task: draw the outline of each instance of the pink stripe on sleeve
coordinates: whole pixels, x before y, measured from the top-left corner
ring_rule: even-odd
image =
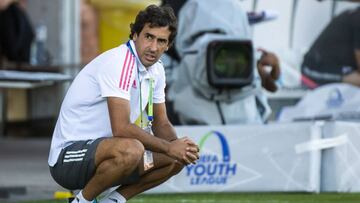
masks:
[[[136,59],[134,56],[130,67],[130,74],[127,80],[126,92],[127,91],[128,91],[130,86],[130,82],[134,66],[134,64]]]
[[[127,51],[124,63],[122,69],[121,76],[120,77],[119,88],[121,88],[121,85],[124,79],[124,75],[125,69],[126,68],[128,67],[126,65],[128,60],[129,54],[129,50],[127,50]]]
[[[133,58],[135,57],[131,56],[129,61],[128,62],[126,70],[126,74],[125,77],[124,77],[122,82],[123,82],[122,86],[120,88],[124,90],[126,90],[126,84],[128,80],[129,76],[129,69],[131,68],[130,65],[133,61],[135,59]]]

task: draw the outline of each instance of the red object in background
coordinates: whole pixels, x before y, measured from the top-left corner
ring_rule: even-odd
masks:
[[[303,84],[307,87],[311,89],[314,89],[318,87],[319,85],[312,80],[306,76],[302,74],[301,76],[301,80]]]

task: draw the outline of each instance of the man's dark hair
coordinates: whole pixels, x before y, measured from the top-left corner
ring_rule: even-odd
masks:
[[[140,11],[136,17],[135,22],[130,24],[131,32],[129,37],[132,39],[135,32],[138,36],[144,27],[145,26],[148,22],[150,27],[163,27],[168,26],[169,30],[171,33],[169,37],[169,45],[171,45],[172,44],[177,32],[177,20],[175,16],[172,8],[168,6],[162,6],[150,5],[144,10]]]

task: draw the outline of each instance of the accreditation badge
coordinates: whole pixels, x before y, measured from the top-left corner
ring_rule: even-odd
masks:
[[[146,171],[154,167],[153,157],[153,153],[151,151],[147,150],[146,149],[143,156],[144,162],[144,171]],[[153,135],[153,133],[151,129],[151,126],[147,126],[143,128],[144,131],[152,135]]]

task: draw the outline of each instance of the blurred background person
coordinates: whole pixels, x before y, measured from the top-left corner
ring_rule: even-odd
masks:
[[[28,63],[30,59],[30,53],[31,45],[35,36],[33,28],[27,15],[22,5],[22,1],[8,0],[0,0],[0,64],[6,60],[8,61],[22,63]]]
[[[310,49],[305,55],[301,69],[302,74],[311,80],[316,84],[314,87],[330,83],[339,82],[345,82],[360,87],[360,7],[354,8],[356,9],[347,10],[334,18],[330,22],[313,44]],[[355,0],[352,2],[360,2],[359,0]]]
[[[81,0],[81,63],[83,64],[87,64],[99,54],[98,25],[98,14],[95,8],[90,4],[88,0]]]
[[[279,61],[276,55],[266,50],[258,49],[260,53],[261,57],[253,57],[244,61],[252,63],[251,70],[254,74],[250,82],[242,87],[232,88],[221,88],[206,84],[206,78],[196,78],[197,76],[202,77],[202,71],[207,72],[209,65],[201,62],[207,57],[199,52],[205,52],[203,45],[208,43],[209,37],[216,35],[220,41],[232,38],[235,40],[243,40],[248,41],[252,44],[248,17],[236,0],[227,0],[221,2],[222,6],[218,9],[219,1],[163,0],[161,4],[166,4],[171,6],[178,17],[179,23],[179,32],[176,38],[176,45],[166,53],[171,58],[168,69],[173,69],[173,81],[168,82],[169,90],[169,100],[173,101],[173,106],[167,107],[170,111],[174,106],[174,114],[178,116],[172,117],[172,121],[177,124],[209,124],[262,123],[266,121],[271,111],[261,86],[274,93],[277,89],[276,81],[280,74],[280,70]],[[198,103],[200,107],[195,111],[188,109],[190,104]],[[214,15],[214,11],[220,13],[226,10],[234,15]],[[186,19],[190,11],[194,13],[193,20]],[[238,50],[234,50],[237,52],[245,47],[236,44]],[[238,77],[238,75],[229,75],[229,79]],[[240,65],[237,68],[238,72],[244,68]],[[234,68],[227,65],[223,66],[228,69]],[[223,58],[228,62],[233,59]],[[255,56],[255,50],[250,55]],[[207,20],[212,22],[207,23]],[[228,52],[231,55],[235,54]]]
[[[258,49],[262,54],[259,60],[258,61],[257,68],[262,82],[262,86],[267,90],[271,92],[276,92],[277,88],[275,82],[278,78],[280,74],[280,70],[279,61],[278,57],[273,53],[263,49]],[[168,5],[173,8],[175,15],[178,17],[180,11],[183,6],[188,0],[162,0],[162,5]],[[174,60],[176,60],[178,63],[181,59],[175,46],[173,46],[169,48],[169,50],[165,53],[169,56]],[[266,71],[266,66],[270,66],[271,67],[271,71]]]

